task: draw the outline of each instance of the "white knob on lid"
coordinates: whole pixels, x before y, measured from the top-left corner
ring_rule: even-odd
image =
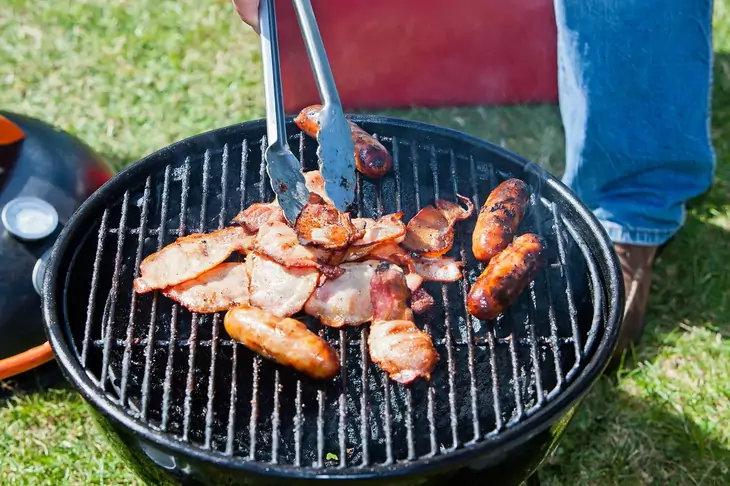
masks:
[[[2,223],[6,230],[19,239],[27,241],[34,241],[42,239],[51,234],[56,228],[58,224],[58,213],[52,205],[42,199],[34,197],[18,197],[8,202],[4,207],[1,214]]]

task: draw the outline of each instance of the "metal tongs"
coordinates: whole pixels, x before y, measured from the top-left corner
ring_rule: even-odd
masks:
[[[319,167],[324,180],[324,190],[338,210],[345,212],[354,200],[356,183],[355,174],[354,145],[349,124],[345,118],[310,0],[292,0],[296,13],[323,106],[320,114],[317,151]],[[301,170],[302,166],[289,148],[286,132],[274,0],[260,0],[259,14],[266,108],[268,146],[265,153],[268,173],[272,187],[288,221],[293,224],[303,208],[309,201],[309,193]]]

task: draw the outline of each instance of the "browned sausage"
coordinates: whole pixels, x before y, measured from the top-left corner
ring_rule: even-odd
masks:
[[[523,217],[529,197],[528,186],[521,180],[512,178],[505,181],[499,185],[493,190],[480,210],[472,237],[472,251],[476,259],[482,261],[488,261],[509,245]]]
[[[340,366],[337,354],[325,341],[311,331],[300,321],[290,318],[282,318],[260,309],[243,305],[230,309],[224,319],[225,329],[231,337],[253,351],[280,364],[292,367],[316,379],[331,379],[339,372]]]
[[[467,297],[467,306],[469,313],[479,319],[486,320],[495,318],[513,303],[544,265],[544,241],[540,236],[533,234],[526,234],[518,237],[506,248],[491,260],[485,269],[472,286]]]
[[[382,144],[355,123],[348,121],[350,125],[355,149],[354,153],[357,170],[370,178],[381,178],[391,170],[393,165],[392,156]],[[312,105],[303,109],[295,119],[296,125],[309,136],[316,138],[319,128],[319,115],[323,105]]]

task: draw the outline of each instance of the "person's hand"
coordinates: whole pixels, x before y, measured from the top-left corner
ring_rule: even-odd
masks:
[[[259,0],[231,0],[238,14],[243,21],[245,23],[252,27],[257,33],[260,33],[259,26],[258,10],[259,6]]]

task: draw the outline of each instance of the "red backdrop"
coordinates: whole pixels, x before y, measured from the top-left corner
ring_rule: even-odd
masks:
[[[405,107],[416,105],[429,107],[486,104],[508,104],[538,102],[553,102],[557,100],[556,55],[556,32],[552,0],[312,0],[313,5],[339,92],[345,109],[371,109]],[[290,0],[278,0],[277,5],[286,113],[296,113],[303,107],[319,100],[298,26]]]

